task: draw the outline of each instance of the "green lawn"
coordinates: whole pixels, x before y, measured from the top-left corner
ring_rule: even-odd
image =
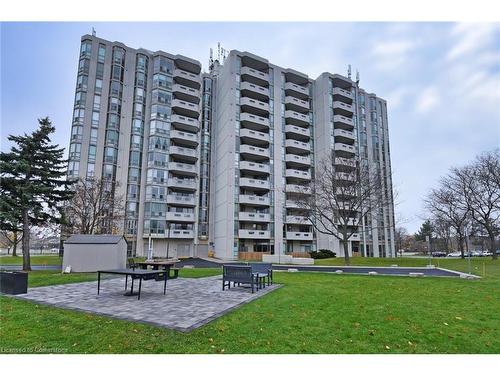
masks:
[[[68,353],[500,353],[500,271],[496,263],[487,265],[487,277],[480,280],[472,280],[440,278],[412,278],[381,276],[376,277],[314,273],[295,273],[275,272],[275,281],[285,286],[189,333],[181,333],[166,329],[21,301],[10,297],[0,297],[0,340],[4,348],[57,348]],[[65,275],[49,271],[32,271],[30,275],[30,285],[35,286],[95,279],[95,274]],[[181,269],[182,277],[197,277],[218,274],[219,269]],[[460,260],[449,260],[454,262],[455,269],[463,266]],[[321,261],[320,263],[336,263],[338,259]],[[399,259],[390,261],[402,265]]]
[[[429,264],[429,258],[413,258],[409,257],[403,258],[371,258],[353,257],[350,262],[352,266],[390,266],[396,264],[401,267],[424,267]],[[490,257],[477,257],[471,259],[471,267],[472,273],[479,276],[483,276],[500,279],[500,260],[493,261]],[[446,268],[452,270],[468,273],[468,259],[454,258],[431,258],[431,263],[437,267]],[[315,265],[344,266],[344,258],[330,258],[326,259],[315,260]]]
[[[62,265],[62,259],[57,255],[31,255],[31,265]],[[22,265],[22,255],[14,257],[6,255],[8,256],[0,256],[0,265],[4,264],[5,265]]]

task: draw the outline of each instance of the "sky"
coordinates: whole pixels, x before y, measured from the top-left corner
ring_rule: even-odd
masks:
[[[210,48],[216,49],[218,41],[224,48],[251,52],[268,59],[271,63],[303,72],[313,79],[326,71],[347,75],[347,65],[360,72],[360,87],[388,100],[388,112],[393,184],[398,196],[396,204],[397,220],[412,233],[418,229],[425,214],[421,201],[428,192],[451,167],[464,165],[481,152],[491,150],[500,145],[500,24],[446,23],[252,23],[200,23],[175,22],[153,23],[0,23],[1,52],[0,57],[0,150],[5,151],[10,147],[6,139],[8,135],[34,131],[38,118],[49,116],[56,128],[54,142],[68,148],[81,35],[90,34],[93,26],[99,37],[113,41],[120,41],[133,48],[142,47],[153,51],[161,50],[198,59],[207,70]]]

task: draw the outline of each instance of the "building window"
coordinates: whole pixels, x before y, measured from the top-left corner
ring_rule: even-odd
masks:
[[[102,79],[96,79],[95,86],[95,92],[97,93],[101,93],[102,91],[102,81],[103,83]]]
[[[98,111],[99,109],[100,111],[101,97],[100,95],[99,95],[94,95],[94,98],[93,109]]]
[[[79,75],[77,78],[77,90],[87,90],[88,86],[88,76],[86,75]]]
[[[91,178],[95,176],[95,164],[93,163],[88,163],[87,166],[87,178]]]
[[[156,56],[154,59],[154,71],[157,72],[168,73],[166,74],[172,75],[173,73],[173,62],[165,57],[161,56]]]
[[[99,45],[98,56],[98,61],[104,63],[105,59],[106,49],[105,45],[101,44]]]
[[[83,57],[90,57],[91,55],[92,42],[87,40],[85,41],[83,41],[81,45],[80,56]]]
[[[88,161],[91,162],[95,162],[96,158],[96,151],[97,149],[95,145],[91,145],[89,146]]]
[[[104,64],[100,62],[98,62],[96,68],[96,78],[99,79],[103,79],[104,69]]]

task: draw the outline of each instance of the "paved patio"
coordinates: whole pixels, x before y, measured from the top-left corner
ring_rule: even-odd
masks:
[[[282,285],[274,284],[252,294],[250,289],[246,287],[237,287],[222,291],[222,276],[204,277],[206,278],[179,278],[167,281],[167,294],[163,296],[163,282],[157,282],[150,280],[142,282],[141,300],[137,300],[136,296],[128,297],[124,296],[124,278],[111,278],[101,279],[101,286],[100,295],[97,295],[97,282],[87,282],[32,288],[25,294],[16,297],[44,304],[103,315],[121,319],[146,323],[186,332],[199,327],[235,309],[278,288]]]

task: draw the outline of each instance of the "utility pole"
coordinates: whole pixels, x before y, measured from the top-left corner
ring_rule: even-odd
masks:
[[[426,240],[428,249],[429,261],[429,266],[432,265],[431,249],[430,240],[430,236],[426,236]]]
[[[172,223],[168,222],[167,223],[167,241],[166,256],[167,260],[169,256],[169,242],[170,228],[170,224]]]
[[[464,228],[465,242],[468,259],[468,270],[470,276],[472,272],[471,265],[471,253],[469,250],[469,239],[468,234],[467,227]]]

